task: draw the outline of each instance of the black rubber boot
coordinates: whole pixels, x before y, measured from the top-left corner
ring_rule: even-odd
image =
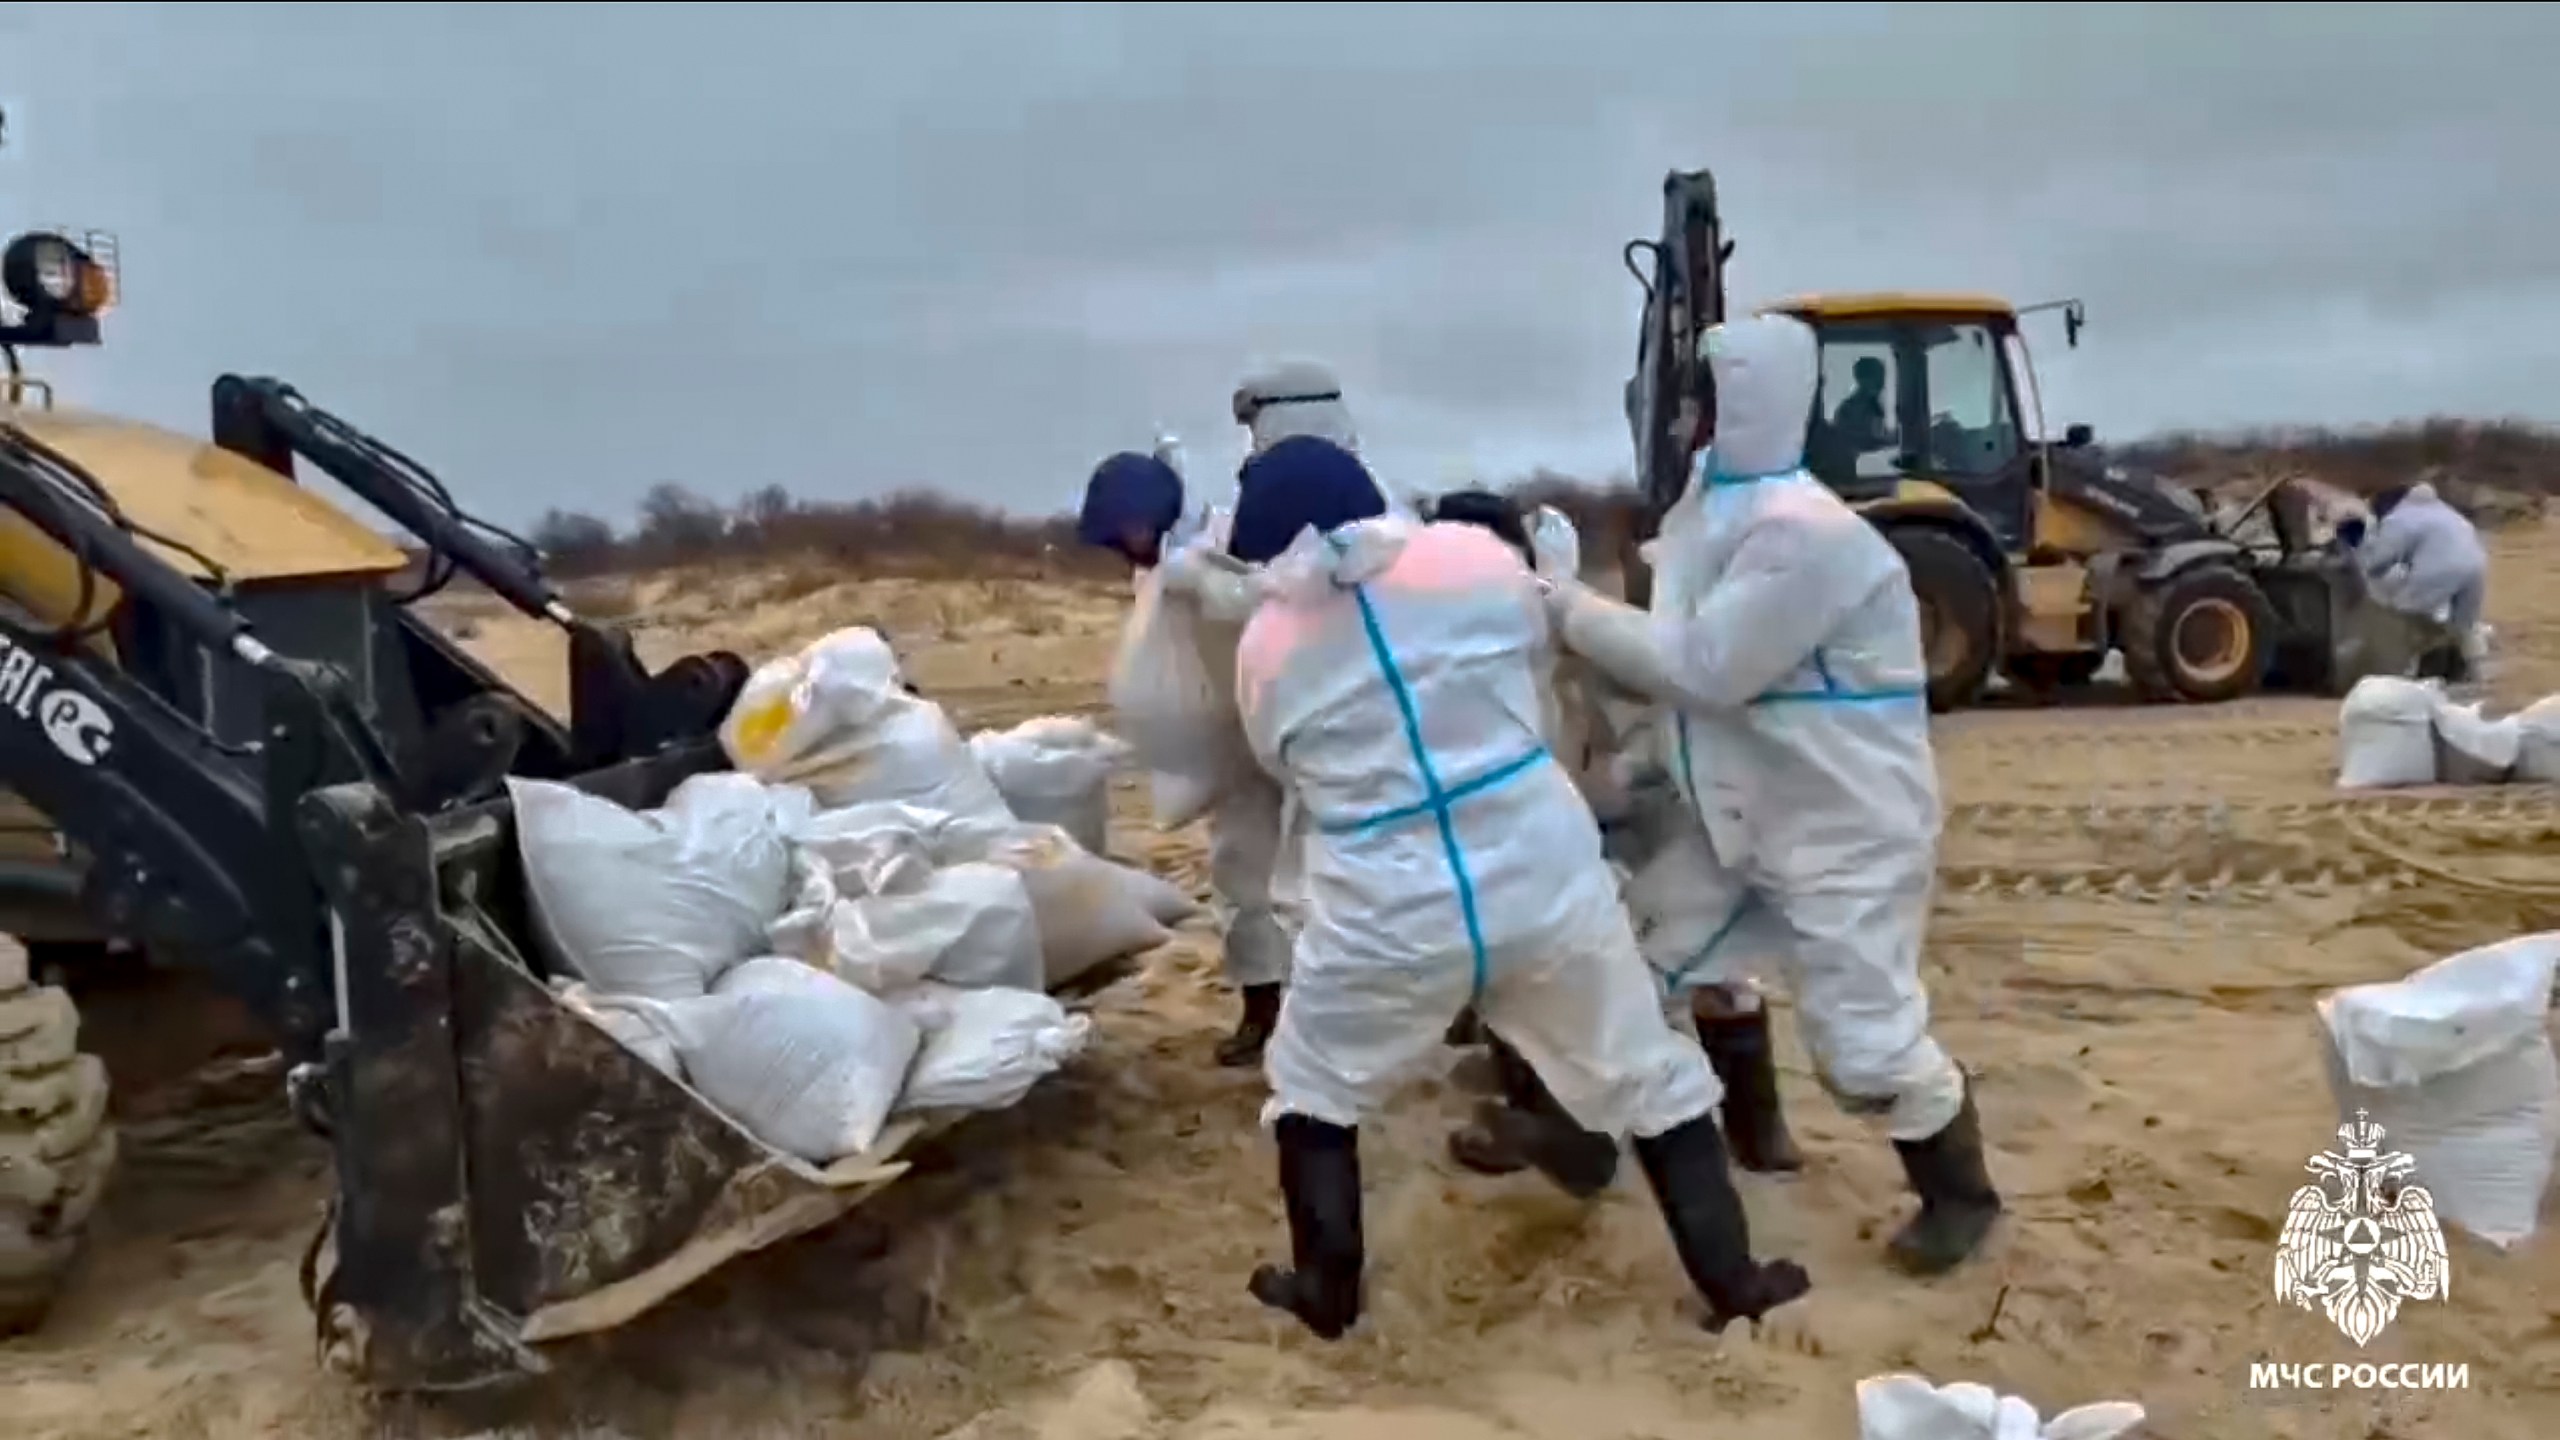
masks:
[[[1277,1023],[1284,993],[1284,986],[1276,984],[1246,986],[1242,990],[1242,1013],[1236,1030],[1218,1043],[1214,1056],[1222,1067],[1238,1068],[1258,1064]]]
[[[1496,1035],[1487,1034],[1488,1049],[1501,1082],[1503,1104],[1480,1107],[1475,1122],[1449,1137],[1451,1159],[1475,1172],[1501,1176],[1534,1166],[1574,1198],[1591,1198],[1614,1183],[1620,1153],[1612,1137],[1585,1130],[1564,1110],[1524,1058]]]
[[[1357,1131],[1290,1114],[1275,1125],[1281,1180],[1291,1235],[1292,1259],[1289,1269],[1267,1264],[1257,1268],[1250,1280],[1249,1291],[1264,1304],[1292,1313],[1319,1339],[1336,1340],[1355,1324],[1361,1312],[1364,1255]]]
[[[1936,1135],[1919,1142],[1894,1141],[1910,1185],[1920,1199],[1920,1211],[1891,1238],[1888,1254],[1896,1266],[1909,1274],[1925,1276],[1946,1273],[1974,1255],[2003,1211],[2003,1204],[1989,1176],[1978,1114],[1969,1089],[1958,1116]]]
[[[1756,1261],[1751,1257],[1746,1213],[1730,1174],[1724,1145],[1713,1118],[1703,1115],[1659,1135],[1635,1140],[1636,1153],[1662,1211],[1684,1270],[1705,1302],[1704,1328],[1719,1332],[1735,1319],[1756,1319],[1776,1307],[1805,1295],[1811,1287],[1807,1272],[1792,1260]]]
[[[1723,1086],[1722,1123],[1734,1165],[1755,1173],[1790,1173],[1803,1169],[1803,1158],[1786,1127],[1777,1084],[1767,1011],[1763,1008],[1743,1015],[1697,1017],[1701,1044]]]

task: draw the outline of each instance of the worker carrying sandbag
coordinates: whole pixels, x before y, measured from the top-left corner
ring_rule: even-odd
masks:
[[[2442,633],[2458,647],[2465,673],[2451,678],[2471,680],[2488,659],[2488,633],[2482,622],[2488,555],[2471,522],[2441,498],[2433,485],[2423,481],[2402,489],[2385,490],[2370,502],[2375,519],[2370,528],[2353,519],[2340,525],[2339,536],[2353,549],[2373,599],[2422,626],[2422,634]]]
[[[1257,1064],[1279,1013],[1290,943],[1273,898],[1273,880],[1281,859],[1284,801],[1280,789],[1250,761],[1232,715],[1234,637],[1253,601],[1246,576],[1218,564],[1227,518],[1210,508],[1186,513],[1184,481],[1165,455],[1125,452],[1104,459],[1089,479],[1078,520],[1080,542],[1116,552],[1142,573],[1140,596],[1111,686],[1122,733],[1151,771],[1179,777],[1198,794],[1172,807],[1211,814],[1210,880],[1223,914],[1225,970],[1242,995],[1243,1014],[1214,1052],[1222,1066]],[[1159,803],[1160,823],[1180,819]]]
[[[1630,1134],[1712,1328],[1786,1304],[1810,1288],[1800,1266],[1752,1259],[1746,1219],[1712,1115],[1719,1087],[1703,1053],[1668,1024],[1620,904],[1592,814],[1545,744],[1539,680],[1550,637],[1535,578],[1508,548],[1480,528],[1389,515],[1384,497],[1354,455],[1321,439],[1283,440],[1245,466],[1230,548],[1238,560],[1269,565],[1264,597],[1238,646],[1238,706],[1254,756],[1300,798],[1309,816],[1306,920],[1293,955],[1292,980],[1266,1062],[1293,1258],[1255,1272],[1251,1292],[1327,1339],[1344,1334],[1362,1313],[1363,1235],[1358,1130],[1374,1108],[1437,1053],[1448,1023],[1468,1004],[1532,1066],[1579,1125],[1612,1136]]]
[[[1718,403],[1717,437],[1660,527],[1650,613],[1599,595],[1566,574],[1546,576],[1565,643],[1617,680],[1660,701],[1672,775],[1707,832],[1692,892],[1726,899],[1727,913],[1694,960],[1665,975],[1675,988],[1716,972],[1736,934],[1756,930],[1777,953],[1764,958],[1792,990],[1804,1039],[1827,1088],[1850,1110],[1882,1122],[1922,1207],[1889,1245],[1894,1261],[1917,1274],[1948,1270],[1978,1249],[2000,1211],[1966,1077],[1932,1037],[1919,964],[1931,897],[1941,811],[1929,735],[1919,615],[1904,564],[1884,537],[1801,467],[1817,379],[1817,338],[1794,318],[1763,315],[1714,327],[1703,336]],[[1766,1049],[1766,1011],[1737,986],[1724,1002],[1698,1007],[1702,1029]],[[1774,1084],[1763,1116],[1740,1116],[1748,1125],[1776,1122]]]

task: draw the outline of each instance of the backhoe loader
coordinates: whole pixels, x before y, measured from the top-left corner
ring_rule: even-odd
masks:
[[[624,633],[582,619],[544,579],[529,548],[463,514],[432,474],[275,380],[224,375],[211,386],[210,441],[60,406],[19,364],[19,350],[95,343],[117,279],[103,244],[50,232],[10,242],[0,271],[17,309],[0,339],[0,782],[43,824],[48,850],[1,871],[11,913],[53,946],[106,941],[212,976],[264,1021],[288,1067],[278,1098],[331,1146],[336,1192],[303,1267],[322,1357],[384,1390],[466,1389],[544,1369],[546,1343],[619,1324],[728,1258],[823,1223],[899,1172],[897,1139],[824,1171],[774,1151],[553,997],[530,932],[505,777],[557,778],[634,807],[657,804],[681,778],[726,766],[713,731],[747,676],[734,654],[697,655],[651,674]],[[62,989],[31,985],[16,950],[0,946],[0,1328],[33,1325],[66,1279],[113,1162],[102,1066],[75,1053],[77,1016]],[[459,573],[567,632],[571,703],[565,724],[532,705],[412,611],[408,553],[295,480],[297,464],[313,466],[418,538],[431,590]]]
[[[2075,347],[2086,315],[2078,300],[2022,308],[1984,295],[1886,293],[1800,296],[1762,307],[1809,323],[1820,337],[1820,383],[1809,428],[1806,467],[1885,533],[1903,556],[1920,606],[1933,710],[1972,705],[1996,673],[2038,692],[2088,681],[2117,649],[2133,688],[2144,700],[2202,702],[2240,698],[2265,686],[2335,695],[2382,662],[2361,577],[2344,549],[2314,534],[2311,497],[2292,481],[2277,481],[2223,515],[2179,487],[2105,463],[2083,424],[2049,440],[2021,316],[2057,310]],[[1646,293],[1635,374],[1626,391],[1647,537],[1682,490],[1715,422],[1712,379],[1698,347],[1704,331],[1726,318],[1725,267],[1735,247],[1724,235],[1711,173],[1671,172],[1660,239],[1630,241],[1622,258]],[[1640,564],[1629,566],[1630,598],[1640,597],[1647,580]]]

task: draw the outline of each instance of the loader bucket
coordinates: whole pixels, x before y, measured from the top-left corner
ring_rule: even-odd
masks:
[[[333,1143],[339,1193],[308,1277],[325,1359],[383,1390],[453,1390],[498,1383],[546,1368],[542,1344],[623,1324],[724,1261],[826,1223],[907,1168],[893,1157],[917,1131],[897,1126],[871,1152],[821,1169],[770,1148],[553,996],[539,970],[509,802],[501,799],[427,817],[403,811],[371,784],[314,791],[296,817],[334,915],[339,1002],[318,1118]],[[631,806],[654,806],[680,779],[724,763],[708,741],[581,777],[580,786]]]
[[[2328,553],[2306,551],[2260,569],[2255,576],[2283,623],[2270,678],[2270,689],[2335,697],[2344,695],[2360,679],[2374,674],[2403,675],[2426,654],[2449,643],[2444,628],[2410,617],[2371,599],[2365,580],[2350,558]]]

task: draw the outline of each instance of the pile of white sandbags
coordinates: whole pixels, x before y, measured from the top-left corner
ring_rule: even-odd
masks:
[[[2360,680],[2342,702],[2339,726],[2339,788],[2349,790],[2436,784],[2479,785],[2521,781],[2560,782],[2560,696],[2549,697],[2511,715],[2487,719],[2479,702],[2455,704],[2438,681],[2373,675]]]
[[[2428,1189],[2439,1217],[2503,1248],[2532,1235],[2560,1141],[2560,1064],[2547,1029],[2555,969],[2560,963],[2560,931],[2528,935],[2441,959],[2400,981],[2349,987],[2320,998],[2317,1009],[2330,1041],[2330,1079],[2342,1119],[2362,1110],[2383,1129],[2384,1149],[2409,1154],[2415,1166],[2407,1181]]]
[[[647,1062],[683,1081],[767,1143],[818,1164],[870,1149],[893,1113],[1009,1106],[1081,1049],[1090,1026],[1047,992],[1104,962],[1161,944],[1194,907],[1175,886],[1096,855],[1056,825],[1018,820],[939,708],[905,692],[894,657],[872,631],[850,629],[756,671],[721,730],[738,770],[686,780],[660,809],[639,813],[558,782],[511,780],[517,833],[539,940],[567,1003]]]
[[[2130,1402],[2102,1402],[2074,1407],[2048,1420],[2041,1419],[2035,1405],[2017,1396],[2001,1396],[1988,1387],[1967,1381],[1941,1386],[1915,1374],[1887,1374],[1862,1380],[1856,1389],[1860,1440],[2114,1440],[2131,1432],[2147,1418],[2143,1406]]]

